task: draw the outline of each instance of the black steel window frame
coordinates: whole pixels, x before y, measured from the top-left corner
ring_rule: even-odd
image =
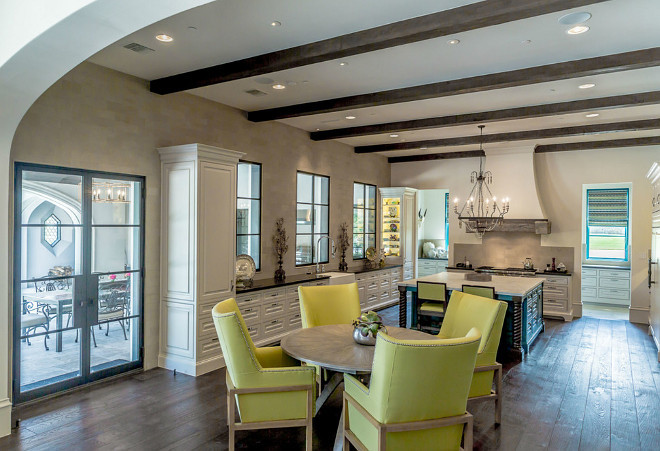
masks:
[[[43,225],[42,236],[42,240],[46,243],[53,249],[61,240],[61,220],[53,213],[44,220]],[[47,239],[46,234],[48,228],[55,228],[56,236],[52,243]],[[57,222],[54,224],[46,222],[51,219],[52,217]]]
[[[377,214],[378,200],[378,190],[376,185],[359,182],[354,182],[354,187],[353,191],[354,195],[353,206],[353,210],[358,209],[362,209],[363,218],[364,232],[356,234],[358,235],[362,235],[364,244],[361,257],[355,257],[354,249],[352,249],[352,254],[353,260],[362,260],[366,259],[367,240],[366,239],[368,235],[373,235],[374,241],[376,244],[377,232],[377,226],[378,218]],[[355,185],[362,185],[363,191],[364,207],[355,207]],[[373,209],[374,213],[374,233],[366,233],[366,212]],[[368,208],[367,197],[368,187],[374,187],[374,208]],[[355,230],[355,223],[353,220],[353,230],[352,248],[353,248],[356,233]]]
[[[142,368],[144,364],[144,285],[146,176],[125,174],[21,162],[14,162],[14,204],[13,289],[12,378],[12,400],[14,405],[23,403],[45,396],[88,384],[92,382]],[[80,176],[82,180],[82,198],[81,202],[82,224],[76,227],[83,227],[82,248],[82,261],[83,273],[88,272],[89,277],[102,275],[106,273],[91,273],[92,191],[92,178],[110,178],[141,183],[140,204],[140,225],[130,225],[140,229],[139,268],[125,271],[140,274],[140,302],[138,314],[139,328],[138,346],[139,352],[138,359],[128,363],[92,372],[88,371],[91,353],[89,327],[81,334],[80,375],[28,391],[21,392],[20,381],[20,344],[21,336],[20,317],[22,296],[21,285],[29,280],[21,280],[21,254],[22,210],[22,174],[27,171],[48,172]],[[34,279],[40,281],[71,279],[77,276],[57,276]],[[26,227],[42,227],[42,224],[30,224]],[[63,331],[76,328],[62,328]],[[110,225],[102,225],[106,227],[118,227]]]
[[[239,160],[239,164],[245,164],[254,165],[259,167],[259,198],[243,197],[238,196],[238,169],[237,172],[237,204],[239,199],[252,200],[257,200],[259,207],[259,234],[244,234],[238,233],[238,226],[236,229],[236,254],[238,255],[238,237],[245,236],[249,237],[254,236],[258,236],[258,247],[257,251],[259,256],[258,261],[259,262],[256,266],[256,270],[260,271],[261,267],[262,255],[261,249],[262,243],[262,200],[263,184],[262,186],[263,177],[262,164],[260,163],[243,160]],[[237,208],[237,219],[238,217],[238,206]]]
[[[317,235],[322,236],[326,234],[322,233],[314,233],[316,222],[315,206],[328,206],[328,214],[327,235],[331,234],[329,226],[330,222],[330,176],[302,171],[297,171],[296,174],[296,228],[294,248],[294,254],[298,236],[311,236],[312,238],[311,244],[312,248],[312,262],[299,264],[296,262],[296,267],[301,267],[314,265],[318,264],[314,260],[316,256],[316,246],[313,238]],[[297,213],[299,205],[311,206],[312,216],[311,233],[298,233],[297,228]],[[298,202],[298,175],[303,174],[312,176],[312,188],[311,203]],[[315,196],[315,179],[318,177],[328,179],[328,197],[327,204],[317,203],[314,202]],[[329,263],[329,240],[326,240],[326,254],[328,258],[322,261],[318,261],[319,264],[325,264]]]

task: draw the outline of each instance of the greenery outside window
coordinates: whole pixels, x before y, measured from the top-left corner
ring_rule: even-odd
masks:
[[[320,263],[329,263],[328,240],[322,240],[319,251],[320,255],[316,256],[316,243],[320,236],[328,235],[329,225],[329,177],[309,173],[297,172],[297,200],[295,252],[296,266]]]
[[[363,259],[367,248],[372,247],[376,248],[376,186],[355,182],[354,187],[353,224],[353,259]]]
[[[249,255],[253,258],[257,270],[260,270],[261,254],[261,164],[240,161],[238,164],[237,173],[237,200],[236,223],[236,249],[237,255],[245,254]]]
[[[588,189],[586,196],[586,251],[588,260],[607,260],[628,261],[629,225],[629,191],[626,187],[619,189]]]

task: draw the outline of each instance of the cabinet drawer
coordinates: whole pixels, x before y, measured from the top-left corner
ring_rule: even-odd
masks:
[[[592,287],[597,287],[597,277],[595,276],[583,276],[581,282],[581,283],[584,288],[585,286]]]
[[[198,320],[198,329],[197,333],[199,337],[217,336],[217,331],[216,333],[215,324],[211,314],[207,316],[201,317]]]
[[[548,299],[544,299],[544,313],[552,311],[555,312],[563,312],[567,311],[567,306],[568,302],[567,300],[555,299],[550,298]]]
[[[209,337],[202,338],[198,341],[197,356],[198,360],[201,360],[221,355],[221,348],[218,337],[209,336]]]
[[[561,276],[559,277],[545,277],[546,281],[548,284],[559,285],[568,285],[568,283],[569,277],[565,277]]]
[[[286,298],[289,299],[295,298],[298,299],[299,297],[298,285],[294,287],[288,287],[286,290]]]
[[[263,299],[264,303],[267,303],[275,301],[283,300],[286,296],[286,290],[283,288],[279,289],[273,290],[268,290],[263,292]]]
[[[367,295],[366,286],[364,285],[358,285],[358,291],[360,303],[361,307],[365,307],[367,303]]]
[[[318,280],[311,282],[305,284],[305,285],[310,286],[321,286],[328,285],[329,281],[328,279],[320,279],[322,280]]]
[[[617,289],[607,288],[599,288],[598,292],[598,296],[599,300],[607,301],[609,299],[622,300],[626,301],[630,299],[630,291],[628,290]]]
[[[286,300],[286,311],[289,313],[299,313],[300,311],[300,303],[299,298],[295,297],[297,298],[290,298]]]
[[[366,274],[362,273],[360,274],[356,274],[355,279],[356,277],[356,282],[359,283],[365,281],[367,278]]]
[[[271,302],[264,300],[262,308],[262,316],[264,320],[272,317],[281,315],[286,312],[286,303],[284,299],[281,299],[276,301]]]
[[[246,324],[252,324],[261,320],[261,308],[262,306],[258,303],[247,303],[240,306],[240,311]]]
[[[581,273],[582,277],[588,276],[592,277],[590,276],[596,277],[598,273],[598,270],[594,268],[582,268]]]
[[[299,313],[292,315],[286,317],[286,329],[289,330],[293,330],[298,329],[302,327],[301,319],[301,315],[302,314]]]
[[[397,287],[396,286],[392,288],[390,294],[392,300],[399,300],[400,293]]]
[[[599,287],[629,289],[630,287],[630,279],[614,279],[599,277]]]
[[[378,302],[381,303],[387,302],[390,300],[391,296],[390,290],[388,288],[380,293],[380,297]]]
[[[581,290],[583,301],[585,297],[594,298],[598,297],[597,296],[597,288],[595,287],[585,287],[583,286]]]
[[[566,299],[568,298],[568,286],[546,286],[543,290],[544,297],[552,297]]]
[[[413,279],[413,271],[411,270],[407,271],[404,271],[403,281],[404,280],[408,280]]]
[[[599,269],[599,278],[625,279],[630,280],[630,270],[613,270]]]
[[[422,268],[434,269],[436,265],[436,263],[432,261],[428,261],[422,260],[419,263],[419,267]]]
[[[367,296],[367,306],[371,306],[378,303],[379,298],[379,294],[377,293],[372,293]]]
[[[366,287],[368,292],[370,292],[375,291],[379,289],[379,283],[378,279],[368,280]]]
[[[263,339],[267,339],[274,336],[282,334],[286,331],[286,318],[282,317],[270,320],[262,322],[263,334]]]
[[[262,339],[262,326],[259,322],[255,324],[246,324],[247,330],[251,338],[255,343],[260,340]]]
[[[390,283],[390,277],[388,276],[381,276],[379,280],[380,282],[380,287],[389,289]]]
[[[242,303],[249,302],[260,302],[263,298],[263,293],[261,292],[251,292],[253,293],[249,293],[238,295],[236,298],[237,304],[239,305],[239,309]]]

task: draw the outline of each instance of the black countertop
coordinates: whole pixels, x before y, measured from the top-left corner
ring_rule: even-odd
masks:
[[[274,288],[308,282],[318,280],[329,279],[329,276],[317,276],[313,274],[303,274],[299,275],[295,275],[287,276],[283,282],[279,282],[272,278],[267,279],[253,280],[251,287],[236,287],[236,295],[253,291]]]
[[[375,271],[384,270],[401,267],[404,265],[398,264],[390,264],[388,265],[383,266],[385,267],[369,268],[352,268],[348,270],[349,273],[360,274],[362,273]]]
[[[571,276],[572,274],[568,272],[551,271],[537,270],[536,273],[538,275],[548,275],[567,276]],[[466,271],[474,271],[479,268],[475,268],[471,266],[466,268],[467,267],[465,267],[448,266],[447,269]]]

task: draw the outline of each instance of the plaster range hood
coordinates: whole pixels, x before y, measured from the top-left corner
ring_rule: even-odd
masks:
[[[493,173],[493,181],[490,185],[492,193],[501,198],[510,197],[510,209],[499,226],[495,228],[492,232],[527,232],[542,235],[551,233],[551,222],[544,214],[538,196],[534,167],[534,146],[525,146],[506,149],[485,149],[486,157],[485,168]]]

